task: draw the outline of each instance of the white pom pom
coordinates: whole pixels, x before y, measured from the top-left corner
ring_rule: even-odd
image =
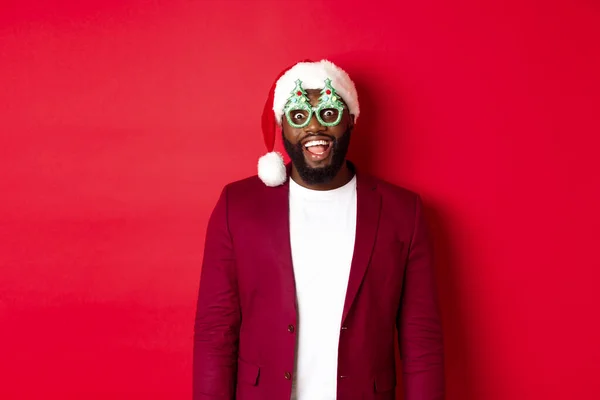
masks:
[[[259,158],[258,165],[258,176],[266,185],[272,187],[281,185],[287,181],[287,172],[282,155],[277,152],[270,152]]]

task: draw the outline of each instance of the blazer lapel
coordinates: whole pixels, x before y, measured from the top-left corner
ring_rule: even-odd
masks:
[[[357,218],[355,244],[342,318],[343,324],[351,308],[353,302],[359,290],[370,260],[379,224],[381,201],[380,195],[376,190],[376,183],[367,176],[357,173]],[[272,249],[277,265],[277,269],[281,284],[282,298],[292,300],[284,302],[294,306],[289,311],[297,314],[297,300],[290,239],[289,212],[289,177],[285,184],[268,189],[268,202],[269,206],[265,220],[266,231],[271,239]],[[288,178],[290,167],[288,164]]]
[[[295,281],[292,260],[290,237],[289,212],[289,179],[283,185],[266,189],[267,196],[264,203],[269,205],[265,211],[264,225],[265,229],[264,234],[269,237],[270,251],[276,264],[278,280],[281,284],[276,286],[281,292],[281,298],[284,299],[284,305],[292,307],[287,311],[297,313],[297,305]]]
[[[357,214],[356,233],[354,250],[346,296],[343,310],[342,323],[343,324],[351,308],[353,302],[359,290],[365,273],[369,264],[379,224],[381,200],[379,193],[375,190],[376,186],[375,182],[367,176],[357,173]]]

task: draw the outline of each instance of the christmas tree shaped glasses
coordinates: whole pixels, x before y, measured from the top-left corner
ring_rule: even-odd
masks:
[[[302,87],[302,80],[295,80],[296,85],[284,108],[284,112],[288,122],[293,127],[298,128],[302,128],[308,125],[314,113],[320,124],[324,126],[334,126],[340,123],[345,105],[331,84],[331,80],[326,78],[324,87],[321,91],[318,105],[315,107],[312,106],[306,92]]]

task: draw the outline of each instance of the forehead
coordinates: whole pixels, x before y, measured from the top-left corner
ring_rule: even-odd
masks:
[[[311,105],[316,106],[318,105],[320,96],[320,89],[307,89],[305,90],[310,101]]]
[[[321,90],[323,89],[305,89],[306,92],[312,106],[317,106],[319,103],[319,99],[321,96]],[[343,98],[338,94],[338,98],[341,100],[344,105],[347,105]]]

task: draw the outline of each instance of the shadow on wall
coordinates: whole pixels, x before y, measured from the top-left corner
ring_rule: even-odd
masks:
[[[353,53],[333,56],[329,60],[337,63],[351,75],[357,87],[361,108],[361,114],[353,136],[348,158],[354,161],[359,168],[369,173],[379,170],[384,165],[393,165],[396,170],[412,170],[411,166],[403,164],[406,158],[402,156],[402,148],[392,152],[384,151],[395,144],[387,140],[392,136],[385,134],[377,136],[377,132],[384,132],[390,128],[382,125],[387,121],[394,120],[394,128],[400,135],[407,130],[403,128],[404,115],[402,110],[406,110],[402,96],[390,96],[390,93],[402,93],[402,88],[385,85],[377,80],[377,76],[389,76],[389,68],[394,68],[381,59],[381,55]],[[441,309],[443,320],[445,351],[445,367],[447,394],[447,399],[476,400],[476,384],[473,380],[476,374],[469,362],[471,358],[468,340],[467,327],[459,281],[457,259],[453,243],[449,216],[444,214],[442,205],[429,204],[425,198],[425,210],[434,243],[436,260],[435,268]],[[403,399],[402,370],[399,366],[398,373],[397,400]],[[398,155],[393,160],[387,160],[384,164],[377,155],[382,153]],[[381,118],[381,113],[393,113],[392,117]],[[399,360],[399,353],[396,347],[396,359]],[[385,104],[381,104],[381,99],[385,99]],[[373,134],[378,137],[373,141]],[[402,84],[400,77],[398,84]],[[379,73],[386,70],[385,74]]]
[[[401,131],[404,118],[402,111],[402,97],[393,94],[402,88],[392,88],[394,82],[382,81],[379,77],[394,74],[396,67],[381,57],[381,54],[362,51],[327,57],[333,62],[346,70],[352,78],[357,88],[361,110],[357,124],[352,136],[348,157],[363,171],[377,175],[375,171],[381,171],[386,166],[390,166],[389,154],[388,150],[394,147],[394,134],[389,134],[390,130]],[[403,158],[399,155],[394,161],[394,168],[401,170],[405,167]],[[389,126],[388,121],[393,121],[393,126]],[[382,152],[387,155],[382,157]]]
[[[425,210],[427,221],[431,231],[435,250],[435,269],[439,298],[443,321],[445,352],[445,370],[447,393],[448,400],[456,399],[467,400],[478,400],[475,388],[477,382],[473,381],[477,375],[468,361],[472,359],[471,350],[468,341],[468,337],[466,316],[462,306],[464,302],[458,275],[459,268],[455,251],[456,247],[452,243],[452,231],[449,221],[449,217],[443,214],[442,207],[430,204],[425,204]]]
[[[348,158],[354,161],[357,166],[362,170],[371,173],[376,166],[376,147],[380,147],[381,143],[374,141],[372,136],[368,133],[379,131],[381,120],[378,113],[379,109],[376,106],[376,99],[372,94],[377,93],[376,88],[369,84],[368,74],[370,70],[357,68],[356,71],[352,70],[347,70],[354,81],[359,95],[359,100],[361,108],[361,112],[352,135],[351,143],[348,154]],[[335,61],[343,68],[347,65],[355,65],[351,62]]]
[[[348,158],[354,162],[361,170],[371,173],[375,167],[376,157],[375,158],[376,148],[380,145],[367,135],[368,131],[377,131],[379,118],[378,119],[377,107],[369,107],[376,103],[371,95],[374,88],[369,87],[361,83],[364,81],[359,76],[355,77],[356,74],[352,74],[359,95],[359,99],[361,107],[361,113],[359,117],[355,128],[352,134],[351,143],[348,153]],[[368,108],[367,112],[363,111]]]

